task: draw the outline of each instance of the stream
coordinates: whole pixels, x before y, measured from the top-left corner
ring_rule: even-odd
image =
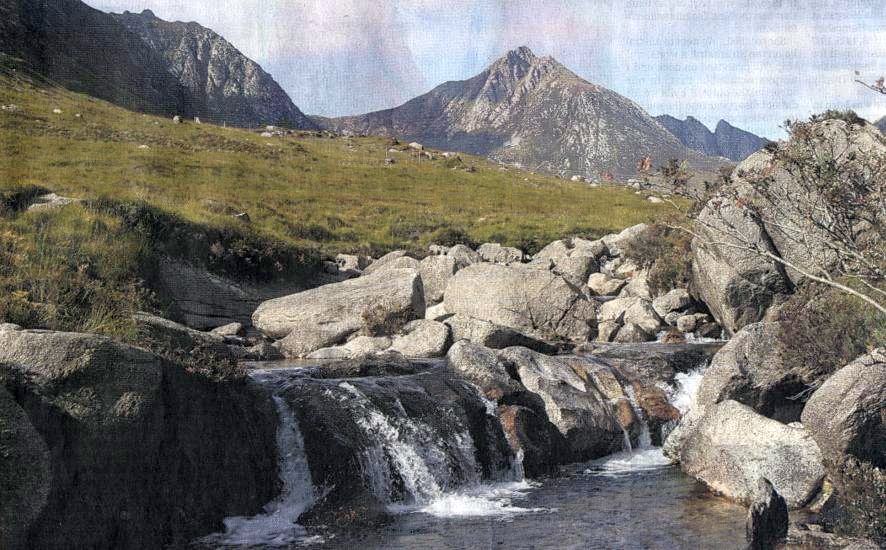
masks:
[[[279,497],[265,507],[265,513],[249,518],[227,518],[224,531],[201,540],[208,547],[290,548],[433,549],[502,548],[517,549],[626,548],[680,549],[685,548],[744,548],[745,508],[710,493],[702,484],[686,476],[649,442],[648,429],[632,449],[628,439],[622,452],[587,463],[566,466],[558,477],[529,481],[523,479],[519,458],[493,481],[480,477],[470,433],[453,418],[445,434],[411,417],[398,399],[395,408],[380,407],[373,397],[374,385],[356,380],[324,381],[323,395],[346,406],[369,443],[361,470],[365,485],[385,502],[393,519],[384,526],[339,532],[333,524],[307,530],[295,521],[322,496],[312,484],[304,442],[297,418],[284,395],[306,378],[298,367],[253,370],[252,379],[270,388],[281,420],[276,439],[281,450],[280,470],[283,489]],[[690,407],[703,370],[677,375],[670,402],[684,413]],[[486,403],[490,415],[494,415],[494,405]]]

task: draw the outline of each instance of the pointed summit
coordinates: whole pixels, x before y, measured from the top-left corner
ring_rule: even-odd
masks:
[[[506,60],[509,65],[530,65],[537,59],[537,57],[528,46],[522,46],[506,53],[501,59]]]

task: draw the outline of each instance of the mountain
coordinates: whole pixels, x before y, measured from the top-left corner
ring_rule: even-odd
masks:
[[[769,140],[737,128],[721,119],[712,133],[703,123],[690,116],[684,120],[680,120],[669,115],[662,115],[655,118],[687,147],[707,155],[724,157],[736,161],[743,160],[770,142]]]
[[[201,98],[205,104],[204,116],[208,121],[246,127],[270,124],[296,128],[317,129],[316,125],[299,110],[275,80],[256,63],[244,55],[220,35],[196,23],[170,22],[158,18],[148,9],[139,14],[127,12],[112,15],[116,20],[141,38],[144,43],[161,56],[168,71],[178,79],[193,96]]]
[[[583,80],[551,57],[538,57],[525,46],[509,52],[478,75],[468,80],[448,82],[396,108],[357,116],[322,120],[321,124],[335,131],[384,135],[414,141],[439,149],[448,149],[483,155],[499,161],[566,176],[577,175],[594,178],[609,174],[622,177],[636,174],[638,161],[649,155],[656,167],[673,158],[689,160],[691,166],[714,170],[719,161],[690,150],[635,103],[617,93]]]
[[[886,134],[886,116],[883,117],[873,124],[883,133]]]
[[[3,0],[0,4],[0,52],[17,59],[16,65],[49,79],[69,89],[106,100],[131,110],[164,115],[180,114],[190,116],[200,112],[202,105],[166,69],[164,60],[112,17],[77,0]]]

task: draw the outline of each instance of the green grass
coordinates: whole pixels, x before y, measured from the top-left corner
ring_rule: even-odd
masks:
[[[348,138],[301,134],[263,139],[258,132],[207,125],[186,124],[126,111],[92,98],[34,82],[16,72],[0,66],[0,104],[18,106],[0,113],[0,319],[38,328],[90,331],[135,339],[129,315],[137,309],[163,310],[163,300],[149,292],[154,263],[162,254],[181,257],[233,278],[267,280],[301,276],[315,267],[321,255],[349,252],[380,254],[400,247],[421,253],[431,242],[500,242],[533,252],[548,242],[569,235],[595,237],[667,215],[670,207],[650,204],[645,197],[619,187],[594,187],[507,168],[476,158],[426,160],[407,152],[388,153],[391,141],[383,138]],[[80,204],[46,212],[25,211],[33,196],[48,191],[85,200]],[[396,158],[396,164],[385,166],[385,156]],[[244,211],[250,221],[233,218]]]

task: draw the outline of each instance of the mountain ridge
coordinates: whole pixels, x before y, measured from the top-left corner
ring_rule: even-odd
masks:
[[[139,37],[164,60],[168,71],[195,96],[205,99],[203,116],[210,122],[247,127],[251,126],[276,125],[304,129],[317,129],[316,125],[295,106],[291,99],[269,73],[216,32],[195,22],[168,21],[158,18],[150,9],[138,13],[126,12],[110,15]]]
[[[692,116],[687,116],[683,121],[670,115],[659,115],[654,118],[659,122],[689,148],[703,153],[707,155],[723,157],[735,161],[743,160],[770,142],[770,140],[738,128],[722,119],[718,122],[713,132],[704,124]]]
[[[497,161],[564,176],[576,175],[590,178],[631,176],[637,173],[637,165],[644,157],[650,157],[654,165],[660,165],[672,158],[689,161],[691,165],[713,170],[719,162],[689,149],[633,101],[612,91],[583,79],[551,57],[539,57],[524,46],[505,53],[477,75],[466,80],[447,82],[397,107],[362,115],[318,120],[329,129],[341,132],[376,134],[421,142],[435,148],[456,150],[487,156]]]

